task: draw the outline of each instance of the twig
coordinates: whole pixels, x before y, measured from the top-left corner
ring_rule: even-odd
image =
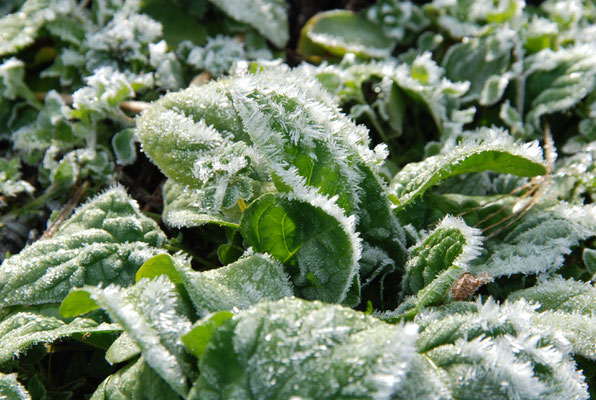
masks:
[[[79,202],[82,195],[85,193],[89,186],[89,182],[86,181],[76,192],[72,199],[67,203],[58,216],[49,226],[41,237],[41,239],[46,239],[52,237],[56,232],[61,223],[69,216]]]

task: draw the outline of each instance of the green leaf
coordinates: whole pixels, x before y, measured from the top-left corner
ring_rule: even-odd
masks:
[[[484,272],[496,277],[522,273],[528,275],[557,270],[564,262],[564,256],[571,253],[573,247],[579,244],[579,242],[596,234],[596,207],[592,204],[584,206],[561,203],[549,208],[532,210],[500,241],[488,243],[489,257],[472,266],[470,270],[475,275]]]
[[[0,398],[11,400],[31,400],[31,396],[27,391],[17,380],[17,374],[8,374],[0,373]]]
[[[170,280],[175,284],[182,283],[182,278],[175,268],[174,263],[170,255],[166,254],[160,254],[149,259],[140,267],[136,274],[135,279],[137,282],[144,278],[152,279],[153,278],[162,275],[167,275]]]
[[[583,261],[586,268],[592,275],[596,274],[596,250],[588,248],[585,248],[583,254]]]
[[[115,283],[125,286],[133,283],[136,271],[147,259],[163,251],[158,248],[165,241],[165,236],[154,221],[144,216],[140,211],[137,203],[128,196],[123,188],[115,187],[96,197],[79,208],[74,215],[60,225],[56,232],[51,238],[41,239],[28,246],[18,254],[5,260],[0,267],[0,306],[23,304],[59,303],[66,297],[69,289],[87,284],[91,285]]]
[[[277,47],[281,49],[285,47],[289,39],[289,26],[287,5],[285,1],[281,0],[208,0],[214,4],[231,17],[239,21],[249,24]]]
[[[189,319],[190,312],[175,288],[174,284],[165,276],[161,276],[153,280],[144,279],[129,288],[123,288],[113,285],[103,288],[87,286],[80,289],[89,293],[91,298],[107,311],[111,318],[120,325],[141,349],[144,359],[176,392],[185,397],[189,389],[188,378],[198,375],[195,370],[184,347],[180,341],[180,337],[188,332],[192,326]]]
[[[241,223],[241,232],[247,244],[258,252],[267,253],[287,266],[287,270],[301,295],[309,299],[318,299],[328,302],[341,302],[345,297],[353,277],[356,272],[360,249],[352,227],[338,209],[334,212],[321,206],[317,207],[305,201],[281,195],[263,195],[245,210]]]
[[[100,324],[93,320],[86,318],[77,318],[68,323],[57,318],[40,313],[25,311],[20,311],[11,314],[3,319],[0,323],[0,364],[5,363],[22,354],[35,345],[39,343],[52,343],[60,339],[90,333],[91,335],[109,333],[117,333],[122,329],[116,325],[104,323]]]
[[[204,352],[215,330],[234,315],[228,311],[222,311],[208,315],[194,324],[191,331],[180,338],[184,344],[191,353],[198,358],[200,358]]]
[[[213,334],[200,360],[201,376],[191,392],[190,399],[254,398],[265,399],[290,398],[297,396],[304,398],[330,399],[343,398],[367,398],[390,399],[394,394],[398,397],[411,361],[415,357],[414,346],[416,331],[413,325],[389,325],[373,317],[339,306],[293,299],[286,299],[276,302],[262,303],[223,323]],[[321,375],[312,371],[325,371]]]
[[[189,267],[180,263],[175,263],[178,272],[198,314],[204,316],[212,312],[246,308],[265,300],[275,300],[292,295],[293,291],[290,282],[281,265],[276,261],[267,256],[260,254],[253,254],[241,258],[237,261],[226,266],[212,270],[201,272],[192,271]]]
[[[410,251],[410,258],[406,264],[404,277],[402,281],[402,294],[415,296],[389,315],[400,317],[412,318],[421,308],[443,302],[454,284],[468,269],[468,262],[480,254],[481,236],[481,231],[467,226],[462,219],[446,216],[431,233],[415,245]]]
[[[147,364],[145,360],[141,357],[133,363],[126,366],[115,373],[107,377],[98,387],[91,398],[91,400],[147,400],[178,399],[179,395]]]
[[[485,128],[479,132],[479,137],[474,140],[469,140],[440,155],[430,157],[421,162],[407,164],[392,180],[390,191],[392,200],[398,208],[402,208],[430,188],[443,180],[459,174],[486,171],[493,171],[521,176],[534,176],[546,174],[547,169],[537,142],[524,143],[516,142],[507,134],[503,131]]]
[[[133,163],[136,159],[137,152],[136,147],[136,138],[135,134],[134,129],[125,129],[115,134],[112,139],[112,147],[116,156],[117,163],[120,165],[129,165]]]
[[[127,361],[135,357],[141,353],[141,350],[132,337],[128,333],[124,332],[111,344],[111,346],[107,349],[105,359],[112,365],[126,361]]]
[[[88,313],[99,308],[99,306],[90,296],[88,292],[81,290],[71,290],[61,304],[59,310],[60,315],[65,318],[70,318]]]
[[[345,10],[334,10],[317,14],[309,20],[302,29],[299,46],[299,50],[305,55],[319,55],[327,53],[340,57],[348,53],[352,53],[364,58],[387,58],[390,54],[393,47],[392,41],[386,37],[380,26],[351,11]]]
[[[164,185],[162,190],[164,199],[164,207],[162,215],[164,222],[170,226],[177,228],[200,226],[206,224],[216,224],[222,226],[227,226],[233,228],[238,228],[240,221],[240,210],[236,208],[218,211],[209,209],[205,202],[206,198],[201,191],[196,191],[179,183],[169,178]]]

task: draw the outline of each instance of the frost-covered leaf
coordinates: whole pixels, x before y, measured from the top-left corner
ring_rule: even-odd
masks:
[[[287,5],[285,1],[279,0],[208,0],[236,20],[249,24],[266,38],[279,48],[284,48],[289,39],[289,29]]]
[[[128,333],[124,332],[112,343],[112,345],[107,349],[105,358],[111,365],[118,363],[130,360],[140,354],[141,350],[132,337]]]
[[[590,284],[573,280],[565,280],[560,277],[555,277],[536,286],[512,293],[508,298],[512,301],[522,299],[536,303],[538,307],[539,314],[533,316],[532,321],[538,329],[558,329],[561,335],[567,338],[571,343],[574,353],[578,354],[591,359],[596,359],[596,288]]]
[[[212,76],[220,76],[229,71],[235,62],[242,61],[248,58],[244,48],[244,44],[234,37],[227,37],[222,35],[218,35],[214,38],[209,38],[205,46],[195,47],[189,53],[187,62],[199,69],[208,71]]]
[[[8,374],[0,373],[0,398],[11,400],[31,400],[31,397],[23,385],[20,384],[17,380],[17,374]]]
[[[530,103],[527,118],[535,127],[540,128],[540,117],[546,114],[550,114],[567,110],[573,107],[591,92],[596,84],[596,66],[595,45],[580,45],[554,52],[549,49],[544,50],[528,58],[526,67],[529,75],[526,82],[526,97]]]
[[[420,7],[409,1],[388,0],[376,1],[377,3],[366,10],[366,17],[381,26],[386,37],[391,38],[397,41],[401,44],[410,42],[418,33],[426,28],[430,22],[425,16]]]
[[[584,378],[568,354],[568,343],[559,336],[557,330],[534,325],[535,307],[524,301],[510,302],[500,305],[490,299],[485,303],[453,303],[449,306],[423,312],[415,320],[421,327],[417,343],[419,352],[432,361],[434,367],[444,370],[443,378],[454,398],[529,399],[589,399]]]
[[[450,47],[442,63],[448,78],[453,81],[469,81],[471,85],[469,90],[463,98],[464,101],[478,100],[483,105],[492,105],[500,99],[508,82],[509,78],[506,73],[509,69],[512,49],[515,37],[513,31],[502,30],[492,35],[478,38],[471,38],[464,42]]]
[[[36,38],[39,31],[47,22],[55,20],[59,16],[68,13],[74,6],[74,2],[66,0],[27,0],[18,12],[13,13],[0,18],[0,30],[2,37],[0,44],[0,56],[10,54],[33,43]]]
[[[133,163],[136,159],[137,151],[136,146],[137,140],[133,129],[125,129],[115,134],[112,138],[112,145],[114,152],[116,156],[116,160],[119,165],[128,165]]]
[[[397,207],[402,208],[431,187],[448,178],[459,174],[486,171],[493,171],[521,176],[533,176],[545,174],[547,170],[542,154],[537,142],[524,143],[516,142],[505,132],[495,129],[482,129],[475,140],[468,140],[439,155],[430,157],[419,163],[411,163],[405,166],[394,178],[391,185],[391,198]]]
[[[528,275],[557,270],[564,263],[564,256],[571,253],[573,247],[583,240],[596,234],[596,208],[592,205],[581,206],[562,203],[548,209],[531,211],[500,241],[488,243],[489,257],[477,263],[471,267],[471,272],[477,274],[484,272],[496,277],[505,275],[509,276],[520,273]]]
[[[298,50],[305,56],[317,56],[326,54],[341,57],[348,53],[353,53],[363,58],[387,58],[390,54],[393,47],[392,41],[386,37],[380,26],[358,14],[347,10],[335,10],[318,13],[310,19],[302,29]]]
[[[446,298],[455,282],[468,270],[468,262],[480,254],[481,232],[477,229],[467,226],[464,221],[447,215],[430,234],[415,245],[410,251],[410,258],[406,264],[404,277],[402,281],[402,295],[414,295],[413,299],[409,299],[391,315],[410,318],[414,316],[421,308],[442,302]]]
[[[159,255],[147,261],[139,271],[137,278],[142,277],[151,278],[165,273],[173,283],[182,283],[186,289],[199,315],[203,316],[212,312],[236,309],[244,309],[265,300],[275,300],[292,295],[293,291],[289,279],[280,263],[263,254],[253,254],[242,257],[235,262],[220,268],[202,272],[193,271],[183,260],[178,258],[174,259],[167,255]]]
[[[86,318],[77,318],[68,323],[55,317],[31,311],[18,311],[4,318],[0,323],[0,365],[24,353],[33,346],[40,343],[51,343],[57,340],[74,336],[79,338],[88,333],[88,335],[118,333],[121,329],[118,325],[104,323],[100,324],[93,320]]]
[[[18,158],[9,159],[5,158],[0,158],[0,194],[9,197],[15,197],[22,193],[32,194],[35,189],[29,182],[20,179],[21,177],[20,168],[21,164]],[[0,201],[0,208],[2,205]]]
[[[133,363],[124,367],[115,373],[109,376],[100,384],[92,395],[91,400],[149,400],[178,399],[178,395],[141,357]]]
[[[200,360],[201,376],[191,392],[190,399],[258,398],[262,399],[289,398],[293,397],[325,399],[340,398],[365,398],[388,399],[397,397],[405,384],[410,362],[415,356],[414,343],[417,331],[413,325],[389,325],[373,317],[339,306],[294,299],[285,299],[277,302],[262,303],[225,322],[215,331]],[[326,373],[312,373],[322,370]]]
[[[165,220],[176,226],[191,226],[209,222],[232,226],[242,210],[244,202],[249,203],[264,193],[287,192],[317,208],[324,207],[340,221],[359,220],[357,228],[372,247],[378,247],[398,264],[404,260],[403,231],[390,211],[381,179],[377,174],[380,162],[386,155],[384,145],[371,150],[366,129],[355,124],[338,111],[334,100],[319,84],[302,70],[290,71],[281,67],[264,67],[251,74],[239,71],[237,76],[165,96],[142,115],[136,130],[145,151],[170,179],[189,188],[166,186]],[[370,273],[386,268],[382,265],[370,263]]]
[[[322,204],[318,207],[305,201],[281,195],[265,195],[254,202],[245,210],[241,223],[241,232],[248,245],[253,247],[258,252],[267,253],[284,264],[300,294],[308,299],[317,299],[329,302],[342,302],[357,270],[360,253],[359,245],[354,232],[353,221],[348,220],[341,212],[339,208],[333,209],[328,205]]]
[[[164,207],[162,215],[164,222],[170,226],[177,228],[198,226],[210,223],[237,228],[240,222],[240,211],[235,209],[218,211],[207,210],[204,193],[197,191],[178,183],[172,179],[168,179],[164,185],[162,191],[163,191]]]
[[[73,216],[60,225],[53,237],[38,240],[24,249],[20,253],[5,260],[0,268],[0,305],[5,306],[19,304],[35,304],[61,302],[72,287],[77,287],[87,284],[93,285],[115,283],[125,286],[133,283],[135,273],[145,260],[161,252],[158,247],[165,241],[165,236],[155,222],[141,214],[137,203],[132,200],[121,187],[115,187],[98,196],[79,208]]]
[[[195,376],[196,372],[182,343],[180,337],[188,332],[192,326],[189,319],[190,311],[173,284],[164,275],[153,280],[143,279],[133,286],[126,288],[111,285],[104,288],[88,286],[72,291],[69,297],[80,291],[87,292],[98,305],[106,310],[113,320],[119,323],[122,327],[141,349],[143,357],[150,366],[180,395],[185,396],[189,391],[188,379]],[[67,297],[65,303],[72,301]]]
[[[24,62],[15,58],[11,58],[4,61],[0,66],[0,95],[5,98],[10,100],[21,99],[25,99],[35,106],[40,106],[34,95],[24,81],[25,75],[25,66]]]

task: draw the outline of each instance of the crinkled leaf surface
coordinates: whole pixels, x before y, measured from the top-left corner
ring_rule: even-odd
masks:
[[[553,327],[534,325],[535,307],[524,301],[499,305],[490,299],[485,303],[453,303],[449,306],[419,314],[415,321],[422,327],[417,343],[419,352],[432,361],[433,365],[445,371],[446,375],[439,374],[448,387],[454,398],[480,398],[503,399],[519,398],[530,399],[589,399],[583,377],[568,354],[568,342],[560,340],[559,332]]]
[[[529,302],[535,302],[539,306],[537,315],[533,316],[532,320],[538,329],[558,329],[562,335],[569,340],[575,353],[594,360],[596,359],[596,319],[595,315],[596,309],[596,288],[590,284],[573,280],[565,280],[560,277],[555,277],[536,286],[513,293],[507,298],[512,300],[525,299]]]
[[[91,398],[91,400],[154,400],[175,399],[179,398],[177,394],[145,361],[141,356],[135,362],[128,365],[106,378],[98,387]]]
[[[293,289],[288,277],[284,271],[283,266],[277,261],[262,254],[256,254],[243,257],[237,261],[220,268],[202,272],[194,272],[187,266],[176,262],[176,268],[198,314],[202,316],[212,312],[236,309],[244,309],[265,300],[274,300],[293,295]]]
[[[17,380],[17,374],[8,374],[0,373],[0,398],[4,398],[10,400],[31,400],[31,396],[27,391]]]
[[[77,335],[79,338],[86,333],[91,333],[88,336],[100,333],[115,333],[121,330],[120,326],[105,323],[99,324],[94,320],[86,318],[77,318],[68,323],[57,318],[39,313],[33,312],[20,311],[12,314],[3,319],[0,323],[0,364],[4,363],[22,354],[37,343],[51,343],[57,340]]]
[[[100,306],[107,311],[114,321],[118,322],[122,327],[141,349],[144,359],[176,392],[183,396],[187,394],[189,389],[188,380],[197,374],[179,337],[190,331],[191,323],[189,319],[190,311],[173,284],[165,275],[152,280],[143,279],[130,288],[123,288],[113,285],[103,288],[87,286],[72,292],[83,291],[88,292],[91,297]],[[63,303],[70,302],[67,297]]]
[[[490,254],[488,258],[481,259],[470,268],[471,272],[475,274],[485,272],[495,277],[520,273],[529,275],[549,271],[554,271],[564,263],[564,256],[570,253],[572,247],[577,245],[582,240],[592,236],[596,233],[596,208],[592,205],[571,205],[562,203],[546,209],[530,211],[502,240],[486,244]]]
[[[164,185],[162,191],[163,191],[164,207],[162,215],[163,221],[170,226],[180,228],[198,226],[210,223],[237,228],[239,225],[240,214],[238,209],[224,210],[219,211],[213,210],[206,211],[204,193],[197,191],[178,183],[172,179],[168,179]]]
[[[505,132],[493,129],[487,129],[482,131],[479,139],[467,141],[440,155],[430,157],[419,163],[411,163],[405,166],[394,178],[391,185],[391,198],[397,207],[402,208],[430,188],[445,179],[460,174],[473,172],[490,171],[513,174],[521,176],[533,176],[546,174],[547,169],[537,142],[524,143],[516,142]]]
[[[259,398],[264,399],[291,398],[295,396],[302,398],[333,399],[342,398],[367,398],[388,399],[399,393],[409,368],[409,364],[415,356],[414,342],[416,337],[416,330],[414,325],[391,325],[356,311],[339,306],[294,299],[284,299],[277,302],[265,302],[239,314],[221,325],[214,333],[200,361],[201,376],[193,388],[189,399]]]
[[[258,252],[267,253],[287,266],[293,282],[302,296],[309,299],[317,299],[329,302],[342,302],[356,272],[359,255],[359,250],[352,227],[343,225],[343,221],[323,208],[314,206],[308,202],[280,195],[271,194],[259,198],[245,210],[241,223],[241,232],[248,245],[253,247]]]
[[[147,259],[161,252],[158,248],[165,240],[165,236],[154,221],[142,215],[136,202],[129,197],[123,188],[115,187],[96,197],[79,208],[74,215],[62,224],[51,238],[38,240],[24,249],[19,254],[5,260],[0,267],[0,305],[56,303],[64,299],[70,288],[91,285],[116,283],[123,286],[132,284],[137,270]]]

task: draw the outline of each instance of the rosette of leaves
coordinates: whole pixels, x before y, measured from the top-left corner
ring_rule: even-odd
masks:
[[[176,218],[172,221],[177,226],[209,222],[238,227],[246,246],[271,255],[283,263],[302,296],[336,302],[344,301],[350,288],[356,297],[350,301],[357,301],[358,273],[365,281],[392,271],[404,261],[403,232],[389,209],[382,184],[376,170],[385,153],[384,146],[369,150],[367,130],[354,124],[337,110],[332,97],[316,82],[300,72],[275,68],[244,74],[166,96],[144,113],[138,121],[137,132],[146,153],[173,182],[168,189],[183,193],[185,200],[176,195],[166,202],[166,219],[182,207],[190,221],[185,223]]]

